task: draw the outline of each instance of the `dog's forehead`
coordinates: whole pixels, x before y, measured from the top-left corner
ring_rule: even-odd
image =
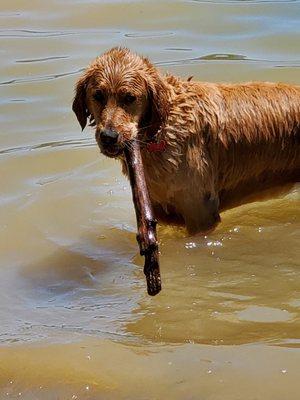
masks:
[[[107,57],[100,57],[92,67],[93,71],[92,78],[92,86],[106,89],[114,93],[130,91],[137,94],[144,91],[145,87],[144,70],[143,65],[140,59],[114,59]]]

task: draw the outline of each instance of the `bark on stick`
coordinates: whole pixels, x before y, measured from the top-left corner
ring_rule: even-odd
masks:
[[[161,281],[158,256],[158,246],[156,230],[156,221],[154,217],[145,178],[141,154],[139,145],[136,141],[132,141],[124,150],[132,191],[133,200],[136,214],[138,232],[137,239],[140,249],[140,254],[146,257],[145,258],[144,273],[146,277],[148,294],[153,296],[159,293],[161,289]]]

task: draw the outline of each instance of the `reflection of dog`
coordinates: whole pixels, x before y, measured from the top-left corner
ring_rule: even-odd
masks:
[[[121,159],[126,173],[122,150],[134,138],[140,141],[146,179],[157,220],[185,224],[191,234],[211,228],[220,220],[219,210],[238,202],[254,192],[288,182],[298,181],[300,177],[300,86],[268,83],[219,84],[185,81],[170,75],[163,76],[148,60],[122,48],[114,48],[96,59],[88,68],[77,84],[73,108],[83,130],[88,119],[96,131],[96,139],[103,154]]]

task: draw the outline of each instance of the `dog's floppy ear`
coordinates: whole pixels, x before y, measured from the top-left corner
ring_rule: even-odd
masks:
[[[144,126],[149,126],[149,132],[151,135],[155,135],[160,127],[163,125],[168,115],[169,108],[168,97],[168,92],[166,84],[155,67],[146,59],[145,60],[148,66],[148,75],[146,79],[147,92],[148,96],[148,107],[146,113],[145,121],[142,122],[146,125]]]
[[[87,76],[82,76],[84,77],[80,78],[76,85],[75,90],[75,96],[73,102],[72,109],[76,115],[77,118],[82,130],[85,128],[87,122],[87,118],[91,115],[87,107],[86,98],[86,91],[87,83],[88,79]]]

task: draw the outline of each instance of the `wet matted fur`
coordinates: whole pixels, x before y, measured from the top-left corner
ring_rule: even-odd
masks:
[[[279,83],[255,82],[236,84],[223,84],[187,81],[175,76],[161,74],[149,60],[123,48],[112,48],[91,63],[77,83],[73,109],[83,130],[88,120],[95,127],[96,139],[103,154],[121,159],[125,175],[126,169],[122,150],[131,138],[137,138],[141,144],[146,179],[156,216],[161,222],[185,224],[189,233],[194,234],[214,227],[220,220],[219,212],[226,208],[249,200],[249,196],[265,189],[300,180],[300,86]],[[118,133],[117,145],[109,149],[101,139],[102,130],[110,130]],[[163,151],[153,152],[145,144],[149,142],[165,143]]]

